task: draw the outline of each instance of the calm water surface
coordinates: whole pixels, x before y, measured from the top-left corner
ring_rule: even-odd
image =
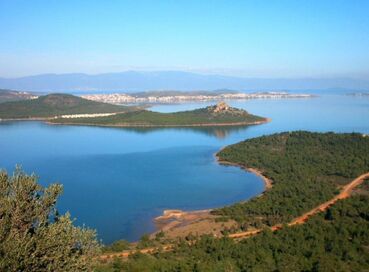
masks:
[[[187,210],[217,207],[250,198],[263,191],[263,183],[258,177],[234,167],[219,166],[215,161],[213,154],[223,146],[249,138],[282,131],[301,130],[369,133],[369,98],[334,95],[326,95],[310,99],[258,100],[228,102],[233,106],[243,108],[254,114],[272,118],[272,123],[248,127],[207,129],[203,128],[189,129],[128,129],[68,126],[52,126],[37,122],[14,122],[0,123],[0,168],[13,172],[15,164],[21,164],[26,172],[35,172],[40,178],[40,182],[45,185],[57,181],[64,185],[64,193],[59,202],[59,210],[63,212],[68,211],[77,219],[76,224],[83,224],[97,229],[100,237],[106,244],[118,239],[136,240],[143,234],[154,230],[152,218],[162,213],[164,209],[178,208]],[[208,102],[195,104],[154,106],[152,110],[166,112],[190,109],[206,106]]]

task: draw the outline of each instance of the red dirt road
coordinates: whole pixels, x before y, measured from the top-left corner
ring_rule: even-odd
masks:
[[[336,202],[341,199],[345,199],[345,198],[349,197],[353,189],[358,186],[367,178],[369,178],[369,172],[359,176],[348,184],[343,187],[339,194],[330,200],[320,205],[298,217],[294,219],[286,225],[292,226],[305,223],[311,216],[315,214],[326,210]],[[228,236],[231,238],[242,238],[252,236],[261,232],[263,229],[257,229],[257,230],[242,232],[231,234]],[[274,231],[281,229],[281,225],[276,225],[269,228]]]

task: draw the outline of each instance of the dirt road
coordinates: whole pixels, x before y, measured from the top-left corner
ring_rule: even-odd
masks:
[[[305,223],[311,216],[326,210],[336,202],[339,200],[344,199],[350,196],[353,189],[361,184],[365,179],[369,178],[369,171],[368,173],[363,174],[356,178],[348,184],[341,189],[340,193],[330,200],[326,202],[321,204],[313,209],[294,219],[286,225],[292,226]],[[100,256],[100,259],[104,260],[116,257],[120,257],[125,258],[131,254],[136,252],[145,253],[150,253],[159,249],[154,247],[155,248],[149,248],[138,250],[129,250],[122,252],[118,253],[106,254]],[[228,235],[229,238],[238,239],[250,237],[258,234],[264,230],[262,229],[251,230],[253,231],[240,232]],[[272,231],[280,230],[283,227],[280,225],[275,225],[269,228]],[[172,245],[164,245],[161,250],[168,251],[172,249]]]

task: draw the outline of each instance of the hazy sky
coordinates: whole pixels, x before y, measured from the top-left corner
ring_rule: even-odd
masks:
[[[80,72],[89,73],[112,72],[128,70],[183,70],[253,77],[331,77],[342,76],[364,78],[369,78],[369,1],[340,0],[294,1],[229,0],[209,1],[202,0],[144,1],[137,0],[127,1],[82,1],[53,0],[37,1],[0,0],[0,76],[9,77],[43,73],[59,73]]]

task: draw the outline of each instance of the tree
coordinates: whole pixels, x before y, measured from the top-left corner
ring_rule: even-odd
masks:
[[[18,167],[12,177],[4,171],[0,171],[0,271],[89,271],[93,264],[92,259],[99,250],[99,244],[96,239],[95,231],[82,227],[74,226],[69,214],[59,215],[56,208],[57,199],[62,191],[62,186],[58,184],[53,184],[46,188],[40,185],[36,176],[26,174]]]

